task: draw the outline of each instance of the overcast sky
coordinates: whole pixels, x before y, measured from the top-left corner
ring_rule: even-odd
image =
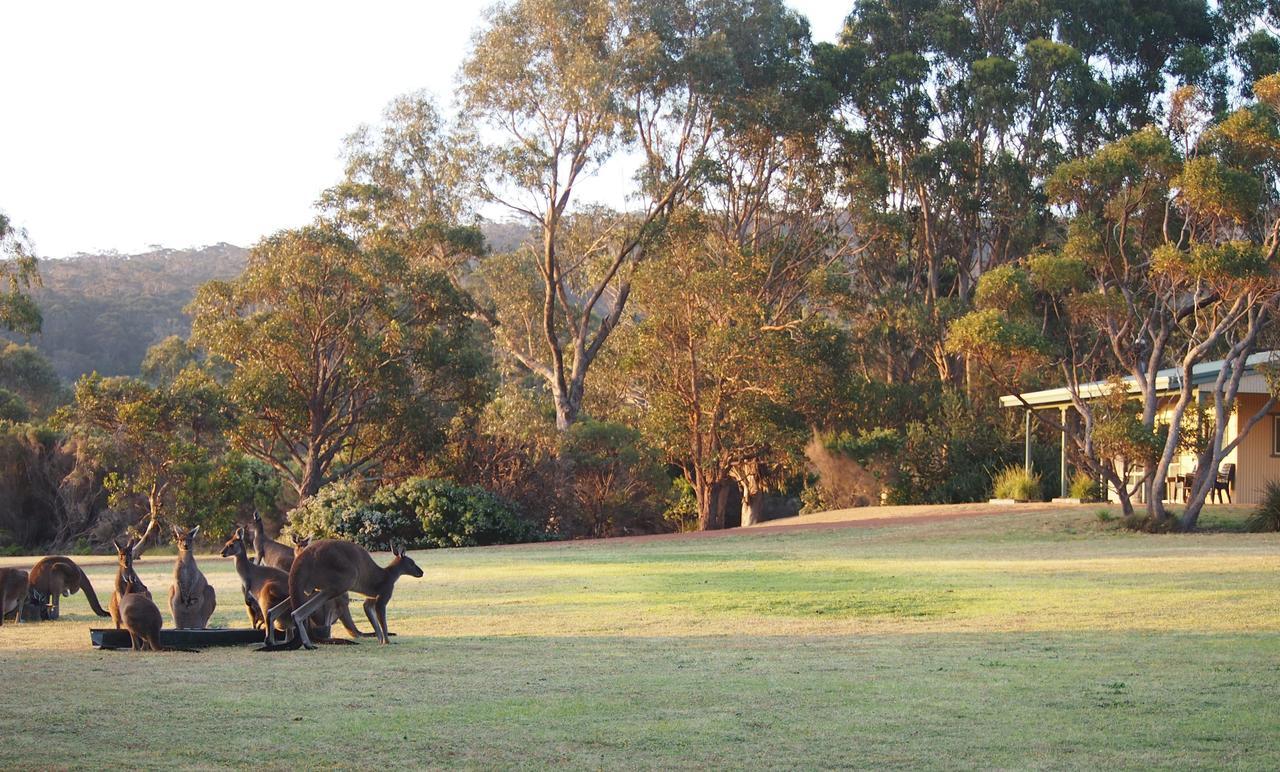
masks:
[[[374,121],[393,96],[425,87],[447,101],[470,38],[487,3],[422,1],[185,3],[167,2],[29,2],[5,4],[0,62],[0,209],[27,230],[40,256],[55,257],[114,249],[127,254],[153,246],[188,247],[225,241],[247,246],[271,231],[307,222],[317,193],[338,179],[340,141],[360,123]],[[853,0],[787,0],[809,18],[816,40],[833,40]]]

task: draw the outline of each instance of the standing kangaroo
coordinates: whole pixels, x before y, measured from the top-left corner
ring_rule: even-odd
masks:
[[[132,541],[127,542],[124,547],[113,541],[118,554],[118,568],[115,580],[113,593],[110,603],[110,614],[117,630],[121,628],[123,622],[121,604],[126,595],[145,595],[149,600],[151,596],[149,590],[137,575],[133,567],[133,550],[136,543]]]
[[[244,528],[237,528],[222,550],[221,556],[234,558],[236,570],[240,578],[251,623],[255,628],[265,625],[265,611],[260,608],[258,598],[264,584],[273,578],[286,587],[288,579],[285,572],[272,567],[258,565],[248,559],[244,538]]]
[[[22,622],[22,615],[29,596],[28,583],[28,572],[22,569],[14,568],[0,568],[0,625],[4,625],[4,619],[8,614],[13,613],[15,617],[14,621],[18,623]]]
[[[253,516],[251,538],[257,564],[270,566],[284,572],[289,572],[294,558],[294,550],[283,544],[270,538],[266,535],[263,521],[259,513],[255,512]]]
[[[174,571],[174,582],[170,589],[169,600],[175,628],[205,629],[216,606],[216,593],[197,566],[192,550],[199,526],[187,532],[175,526],[173,530],[179,554]]]
[[[352,638],[375,637],[377,633],[367,633],[359,630],[355,623],[350,611],[350,595],[345,593],[326,604],[322,614],[324,621],[317,630],[313,627],[313,632],[321,638],[330,639],[330,629],[335,622],[339,622]],[[309,545],[311,538],[294,535],[292,539],[294,543],[295,558]],[[278,600],[285,599],[283,594]],[[277,605],[273,602],[271,606]]]
[[[298,555],[290,572],[288,586],[289,598],[268,611],[267,644],[262,650],[278,650],[274,636],[274,621],[286,614],[291,614],[298,634],[289,648],[303,647],[315,649],[302,622],[326,603],[349,591],[365,595],[364,609],[381,644],[391,643],[387,636],[385,610],[397,580],[403,575],[423,577],[422,569],[398,547],[393,549],[394,560],[384,569],[378,566],[366,550],[353,543],[334,540],[314,541]]]
[[[110,614],[101,607],[96,594],[88,578],[80,567],[67,556],[49,556],[38,561],[29,572],[28,584],[30,589],[40,596],[48,599],[47,618],[53,620],[58,619],[60,597],[68,596],[82,589],[93,612],[101,617],[106,617]]]

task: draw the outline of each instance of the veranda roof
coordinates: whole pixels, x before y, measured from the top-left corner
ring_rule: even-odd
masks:
[[[1269,393],[1264,379],[1254,371],[1256,366],[1274,360],[1280,363],[1280,350],[1254,353],[1246,361],[1246,375],[1241,380],[1240,393]],[[1071,404],[1071,393],[1067,386],[1024,393],[1021,395],[1027,404],[1039,407],[1059,407]],[[1192,386],[1215,382],[1224,360],[1196,364],[1192,370]],[[1155,384],[1157,392],[1168,392],[1181,389],[1181,374],[1179,368],[1161,369],[1156,375]],[[1080,397],[1087,399],[1099,397],[1106,393],[1107,381],[1096,381],[1080,385]],[[1000,398],[1001,407],[1021,407],[1024,403],[1015,395],[1005,395]],[[1139,392],[1136,380],[1131,375],[1123,377],[1123,381],[1131,393]]]

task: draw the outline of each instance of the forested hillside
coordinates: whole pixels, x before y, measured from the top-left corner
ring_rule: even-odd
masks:
[[[43,331],[29,340],[50,359],[60,377],[69,382],[95,370],[104,375],[137,374],[146,351],[153,344],[171,335],[187,336],[191,322],[183,311],[199,285],[209,280],[234,278],[243,269],[248,251],[244,248],[223,243],[196,249],[163,249],[136,255],[78,255],[70,258],[41,260],[40,269],[43,287],[33,293],[43,316]]]

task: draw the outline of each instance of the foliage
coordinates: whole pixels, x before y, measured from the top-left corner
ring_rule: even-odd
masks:
[[[1028,472],[1024,467],[1016,466],[1009,466],[997,472],[992,479],[993,497],[1018,501],[1040,501],[1043,496],[1043,487],[1040,475],[1035,472]]]
[[[1068,496],[1085,501],[1098,500],[1102,498],[1102,490],[1096,478],[1085,472],[1077,471],[1072,477],[1069,483]]]
[[[645,445],[638,431],[623,425],[584,418],[575,423],[564,435],[561,455],[575,500],[574,522],[561,529],[562,534],[600,537],[655,532],[663,529],[662,513],[670,486],[670,482],[654,451]]]
[[[680,533],[697,531],[699,526],[698,507],[697,498],[692,485],[682,476],[676,478],[672,483],[672,494],[669,505],[663,514],[663,519],[668,529]]]
[[[1280,531],[1280,482],[1268,481],[1265,487],[1262,501],[1247,520],[1246,527],[1250,532],[1273,532]]]
[[[401,452],[428,455],[438,449],[449,421],[462,410],[483,402],[488,395],[488,361],[467,318],[471,302],[437,271],[408,264],[403,255],[378,247],[365,247],[344,235],[334,225],[323,223],[266,237],[253,251],[246,272],[234,281],[204,284],[194,302],[193,342],[230,365],[227,392],[241,419],[232,431],[234,446],[274,467],[301,501],[327,483],[356,473],[369,473],[390,456]]]
[[[31,294],[31,288],[40,286],[41,280],[38,262],[32,250],[26,231],[16,226],[6,214],[0,211],[0,329],[26,334],[37,333],[41,331],[43,317]]]
[[[448,481],[423,478],[411,478],[393,488],[384,488],[375,495],[373,503],[378,510],[405,518],[415,517],[420,527],[420,536],[409,544],[422,548],[482,546],[535,540],[538,534],[512,510],[509,505],[485,490],[474,486],[461,486]]]
[[[398,543],[416,549],[442,547],[479,546],[537,540],[537,532],[500,499],[476,486],[461,486],[447,481],[413,477],[396,486],[386,486],[370,494],[354,482],[338,482],[327,486],[289,514],[290,533],[318,538],[335,538],[353,541],[371,550],[385,550]]]

